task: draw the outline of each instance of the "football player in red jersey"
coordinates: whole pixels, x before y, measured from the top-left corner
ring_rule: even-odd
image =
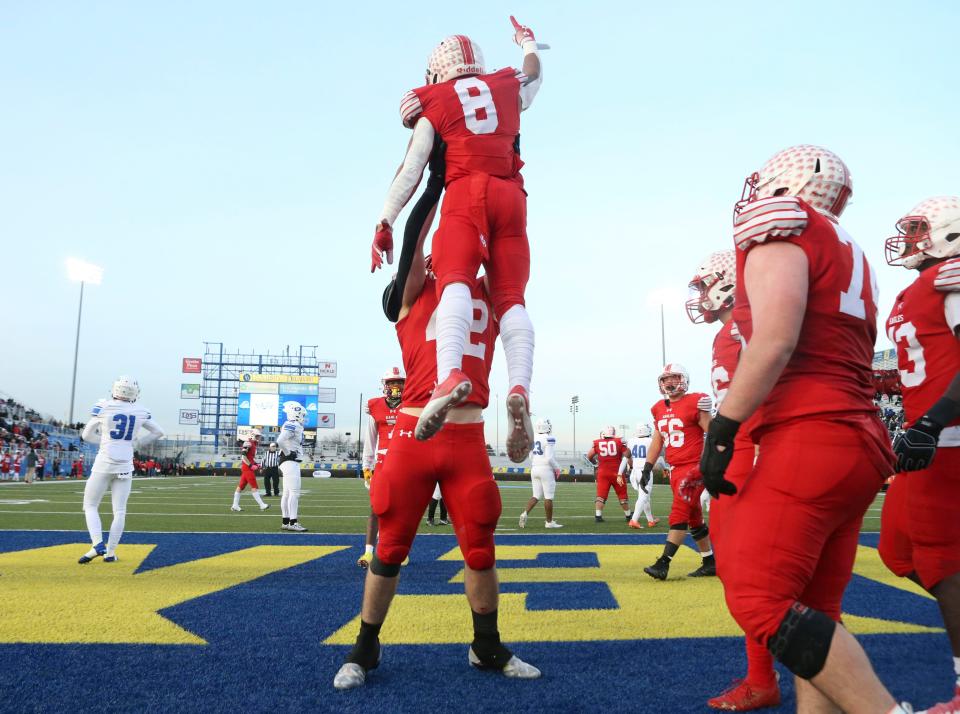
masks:
[[[407,377],[401,406],[391,438],[388,456],[371,485],[371,502],[379,522],[379,538],[365,581],[360,630],[355,645],[333,680],[335,689],[348,689],[365,685],[368,672],[380,663],[379,633],[397,588],[400,566],[408,553],[424,511],[438,482],[441,487],[464,559],[465,592],[472,614],[475,635],[468,651],[468,661],[477,668],[499,671],[507,677],[525,679],[540,677],[540,671],[516,657],[501,642],[497,624],[498,584],[495,562],[494,531],[501,512],[501,500],[486,451],[482,415],[489,396],[488,380],[497,333],[497,321],[493,315],[485,278],[473,278],[470,288],[472,311],[468,348],[462,364],[474,387],[465,400],[447,411],[443,432],[427,442],[413,438],[419,415],[429,400],[435,379],[437,346],[435,315],[439,305],[434,276],[427,274],[422,247],[443,182],[442,164],[433,161],[426,191],[412,211],[407,226],[398,273],[383,295],[384,312],[395,324]]]
[[[953,700],[928,710],[935,713],[960,711],[960,521],[955,514],[960,488],[960,287],[960,196],[941,196],[924,200],[897,222],[898,235],[887,240],[887,263],[917,270],[920,274],[910,286],[899,293],[885,325],[889,339],[896,345],[906,429],[893,443],[899,474],[887,492],[883,509],[879,550],[884,561],[896,575],[910,577],[936,597],[951,645],[956,675]]]
[[[251,489],[251,495],[258,504],[261,511],[268,509],[269,505],[264,502],[259,493],[256,474],[260,467],[256,461],[255,457],[262,433],[259,429],[253,429],[242,447],[241,466],[241,474],[240,479],[233,495],[232,511],[238,512],[242,510],[239,503],[241,493],[248,484]]]
[[[404,162],[393,181],[376,230],[372,251],[372,270],[382,265],[382,253],[392,262],[392,226],[397,216],[416,189],[436,137],[446,144],[446,191],[432,253],[439,303],[436,320],[437,364],[434,389],[416,427],[416,439],[427,440],[442,427],[446,411],[465,400],[473,387],[461,364],[470,351],[469,337],[473,312],[471,290],[481,264],[486,266],[494,314],[498,318],[509,378],[507,453],[514,462],[523,462],[533,445],[529,392],[533,364],[534,330],[523,302],[530,261],[526,230],[526,195],[520,173],[519,138],[520,114],[530,106],[541,84],[541,67],[533,32],[512,19],[515,40],[525,53],[522,70],[506,69],[487,75],[479,46],[463,34],[446,38],[435,48],[428,61],[426,85],[407,92],[401,103],[401,119],[413,132]]]
[[[653,467],[662,452],[672,467],[670,481],[673,498],[669,521],[669,531],[662,555],[653,565],[644,568],[644,572],[656,579],[666,580],[671,560],[682,545],[688,530],[699,548],[703,561],[698,569],[689,573],[690,577],[714,576],[717,572],[709,538],[709,529],[704,521],[699,497],[703,489],[698,462],[702,448],[704,433],[709,423],[712,410],[712,399],[706,394],[697,392],[689,393],[689,374],[683,366],[675,362],[665,366],[658,380],[659,389],[664,399],[655,403],[651,409],[654,422],[654,433],[643,468],[640,484],[645,491],[649,486]]]
[[[381,378],[383,396],[372,398],[367,402],[365,409],[369,416],[368,421],[366,438],[363,449],[362,464],[365,486],[369,490],[375,469],[380,467],[387,452],[390,434],[395,424],[401,401],[405,377],[401,368],[395,366],[390,368]],[[378,530],[376,515],[371,508],[366,530],[365,551],[356,564],[362,568],[367,568],[371,560]]]
[[[739,362],[742,345],[736,325],[732,319],[736,285],[736,254],[733,249],[711,253],[698,267],[689,285],[692,295],[686,304],[688,316],[696,324],[721,322],[721,327],[713,340],[711,379],[716,407],[720,407]],[[780,705],[780,692],[770,652],[757,640],[746,637],[747,675],[718,696],[708,700],[708,706],[716,709],[744,711]],[[754,466],[755,446],[749,436],[749,429],[745,427],[738,431],[733,458],[726,472],[726,478],[740,488]],[[716,555],[718,576],[723,579],[725,562],[722,546],[723,527],[729,498],[717,501],[711,512],[711,539]]]
[[[837,222],[853,188],[847,167],[833,152],[804,144],[779,152],[746,181],[745,196],[733,214],[738,280],[733,316],[745,345],[726,396],[708,429],[701,465],[705,485],[715,498],[732,497],[724,509],[720,556],[738,567],[722,570],[727,607],[747,635],[765,644],[774,656],[796,675],[797,711],[904,712],[876,676],[861,646],[840,623],[842,594],[852,574],[862,517],[894,465],[888,437],[872,402],[871,366],[876,332],[876,293],[872,271],[859,247]],[[761,455],[740,489],[724,476],[734,454],[737,431],[752,416],[749,432]],[[818,443],[812,455],[807,445]]]
[[[597,467],[596,478],[595,523],[603,522],[602,514],[610,488],[614,488],[627,522],[631,519],[625,478],[619,470],[621,460],[626,459],[628,468],[633,469],[633,458],[622,438],[617,438],[615,426],[606,426],[597,440],[595,439],[585,458]]]

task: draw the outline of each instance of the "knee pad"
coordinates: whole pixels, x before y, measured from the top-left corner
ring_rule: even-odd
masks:
[[[669,530],[679,530],[685,532],[688,530],[688,524],[685,522],[681,522],[683,523],[671,524],[669,526]]]
[[[619,502],[621,506],[627,506],[629,502],[629,500],[627,499],[620,499]]]
[[[773,656],[797,676],[803,679],[811,679],[822,671],[829,652],[836,623],[823,613],[795,602],[788,610],[777,631],[768,641],[767,646]]]
[[[397,564],[391,564],[385,563],[380,559],[379,554],[375,551],[370,564],[370,570],[376,575],[383,577],[396,577],[399,573],[402,561],[406,556],[406,554],[400,556]],[[396,547],[389,557],[394,558],[401,549]]]
[[[692,529],[691,530],[691,535],[696,542],[704,538],[706,538],[709,534],[709,529],[707,525],[703,524]]]
[[[597,497],[595,499],[595,503],[604,504],[605,504],[606,500],[605,498]]]

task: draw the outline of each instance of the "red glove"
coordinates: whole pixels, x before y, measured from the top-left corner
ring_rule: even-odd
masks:
[[[510,20],[513,26],[515,32],[514,36],[514,40],[517,45],[522,47],[523,43],[526,41],[535,41],[534,33],[530,28],[519,24],[516,20],[514,16],[510,16]]]
[[[260,470],[260,465],[256,463],[255,463],[250,466],[251,471],[255,472],[259,470]]]
[[[681,497],[685,502],[692,503],[698,501],[702,492],[704,486],[702,476],[683,479],[678,486],[678,491]]]
[[[392,229],[385,221],[381,221],[377,226],[372,246],[371,253],[372,260],[371,267],[371,273],[383,266],[382,254],[386,254],[387,263],[392,265],[393,259],[393,242]]]

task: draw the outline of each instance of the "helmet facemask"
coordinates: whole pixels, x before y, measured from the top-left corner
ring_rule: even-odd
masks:
[[[885,243],[886,261],[891,265],[901,265],[909,269],[922,269],[928,261],[944,259],[960,255],[960,197],[952,196],[939,196],[924,200],[897,222],[898,235],[888,238]]]
[[[390,380],[384,382],[384,394],[386,402],[391,409],[397,408],[400,404],[402,400],[403,387],[406,382],[403,380]]]

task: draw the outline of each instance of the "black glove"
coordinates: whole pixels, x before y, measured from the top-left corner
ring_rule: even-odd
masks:
[[[733,456],[735,437],[741,423],[718,414],[711,421],[706,434],[700,465],[704,486],[713,498],[719,498],[721,494],[731,496],[737,493],[736,485],[724,478],[725,472]]]
[[[897,436],[893,445],[893,450],[896,457],[896,468],[898,472],[919,470],[927,468],[932,463],[943,426],[931,419],[929,415],[925,415],[906,431]]]
[[[649,493],[648,488],[652,475],[653,465],[649,463],[645,463],[642,472],[640,483],[640,488],[645,493]]]

